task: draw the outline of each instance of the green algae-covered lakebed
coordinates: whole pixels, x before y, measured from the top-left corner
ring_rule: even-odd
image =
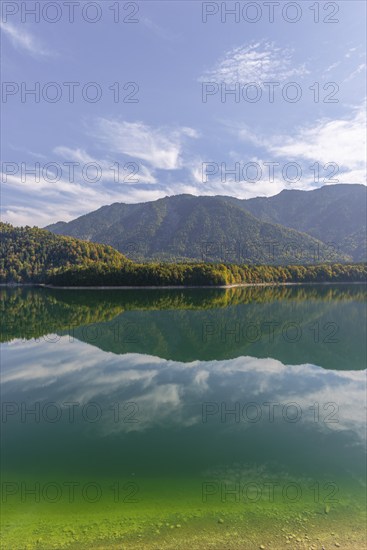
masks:
[[[222,289],[130,290],[64,290],[32,288],[2,289],[2,410],[1,427],[2,549],[280,549],[364,549],[366,544],[365,515],[366,473],[365,469],[366,367],[366,287],[358,284]]]

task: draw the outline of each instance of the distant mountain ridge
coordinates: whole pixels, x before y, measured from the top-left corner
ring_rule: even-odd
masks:
[[[277,223],[306,233],[324,242],[333,243],[338,246],[341,252],[349,255],[356,261],[366,261],[366,243],[367,189],[364,185],[348,184],[339,184],[331,186],[325,186],[313,191],[285,190],[273,197],[268,198],[262,197],[250,199],[243,201],[243,207],[261,220]]]
[[[366,261],[366,187],[362,185],[340,184],[309,191],[285,190],[275,196],[266,198],[241,199],[225,196],[204,196],[182,195],[167,197],[150,202],[134,204],[116,203],[101,208],[69,222],[60,222],[45,227],[51,232],[109,245],[134,260],[201,260],[240,263],[284,264],[297,263],[313,263],[329,261]]]

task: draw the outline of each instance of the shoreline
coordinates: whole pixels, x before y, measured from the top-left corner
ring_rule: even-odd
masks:
[[[14,288],[29,287],[53,289],[68,290],[153,290],[162,289],[167,290],[198,289],[225,289],[251,287],[289,286],[305,286],[328,285],[366,285],[367,281],[321,281],[319,282],[275,282],[253,283],[241,283],[229,285],[170,285],[126,286],[61,286],[49,285],[41,283],[0,283],[0,288]]]

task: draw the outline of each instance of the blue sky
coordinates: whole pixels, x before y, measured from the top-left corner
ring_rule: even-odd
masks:
[[[61,220],[68,220],[113,202],[141,202],[181,193],[200,195],[230,195],[242,198],[275,195],[283,189],[311,189],[330,183],[365,183],[365,78],[366,68],[365,31],[366,5],[364,1],[318,2],[273,2],[274,22],[270,22],[269,2],[140,1],[59,2],[22,2],[2,2],[2,219],[16,225],[44,225]],[[237,19],[220,7],[239,8]],[[24,10],[32,8],[39,10],[38,20]],[[70,22],[70,3],[74,10],[74,22]],[[25,94],[33,87],[37,94]]]

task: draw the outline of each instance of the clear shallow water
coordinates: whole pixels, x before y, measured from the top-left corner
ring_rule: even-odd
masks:
[[[365,288],[357,285],[216,290],[64,291],[37,289],[2,290],[3,319],[2,346],[2,432],[3,548],[108,548],[188,548],[230,548],[272,548],[305,547],[322,542],[363,549],[365,476],[365,385],[366,341]]]

